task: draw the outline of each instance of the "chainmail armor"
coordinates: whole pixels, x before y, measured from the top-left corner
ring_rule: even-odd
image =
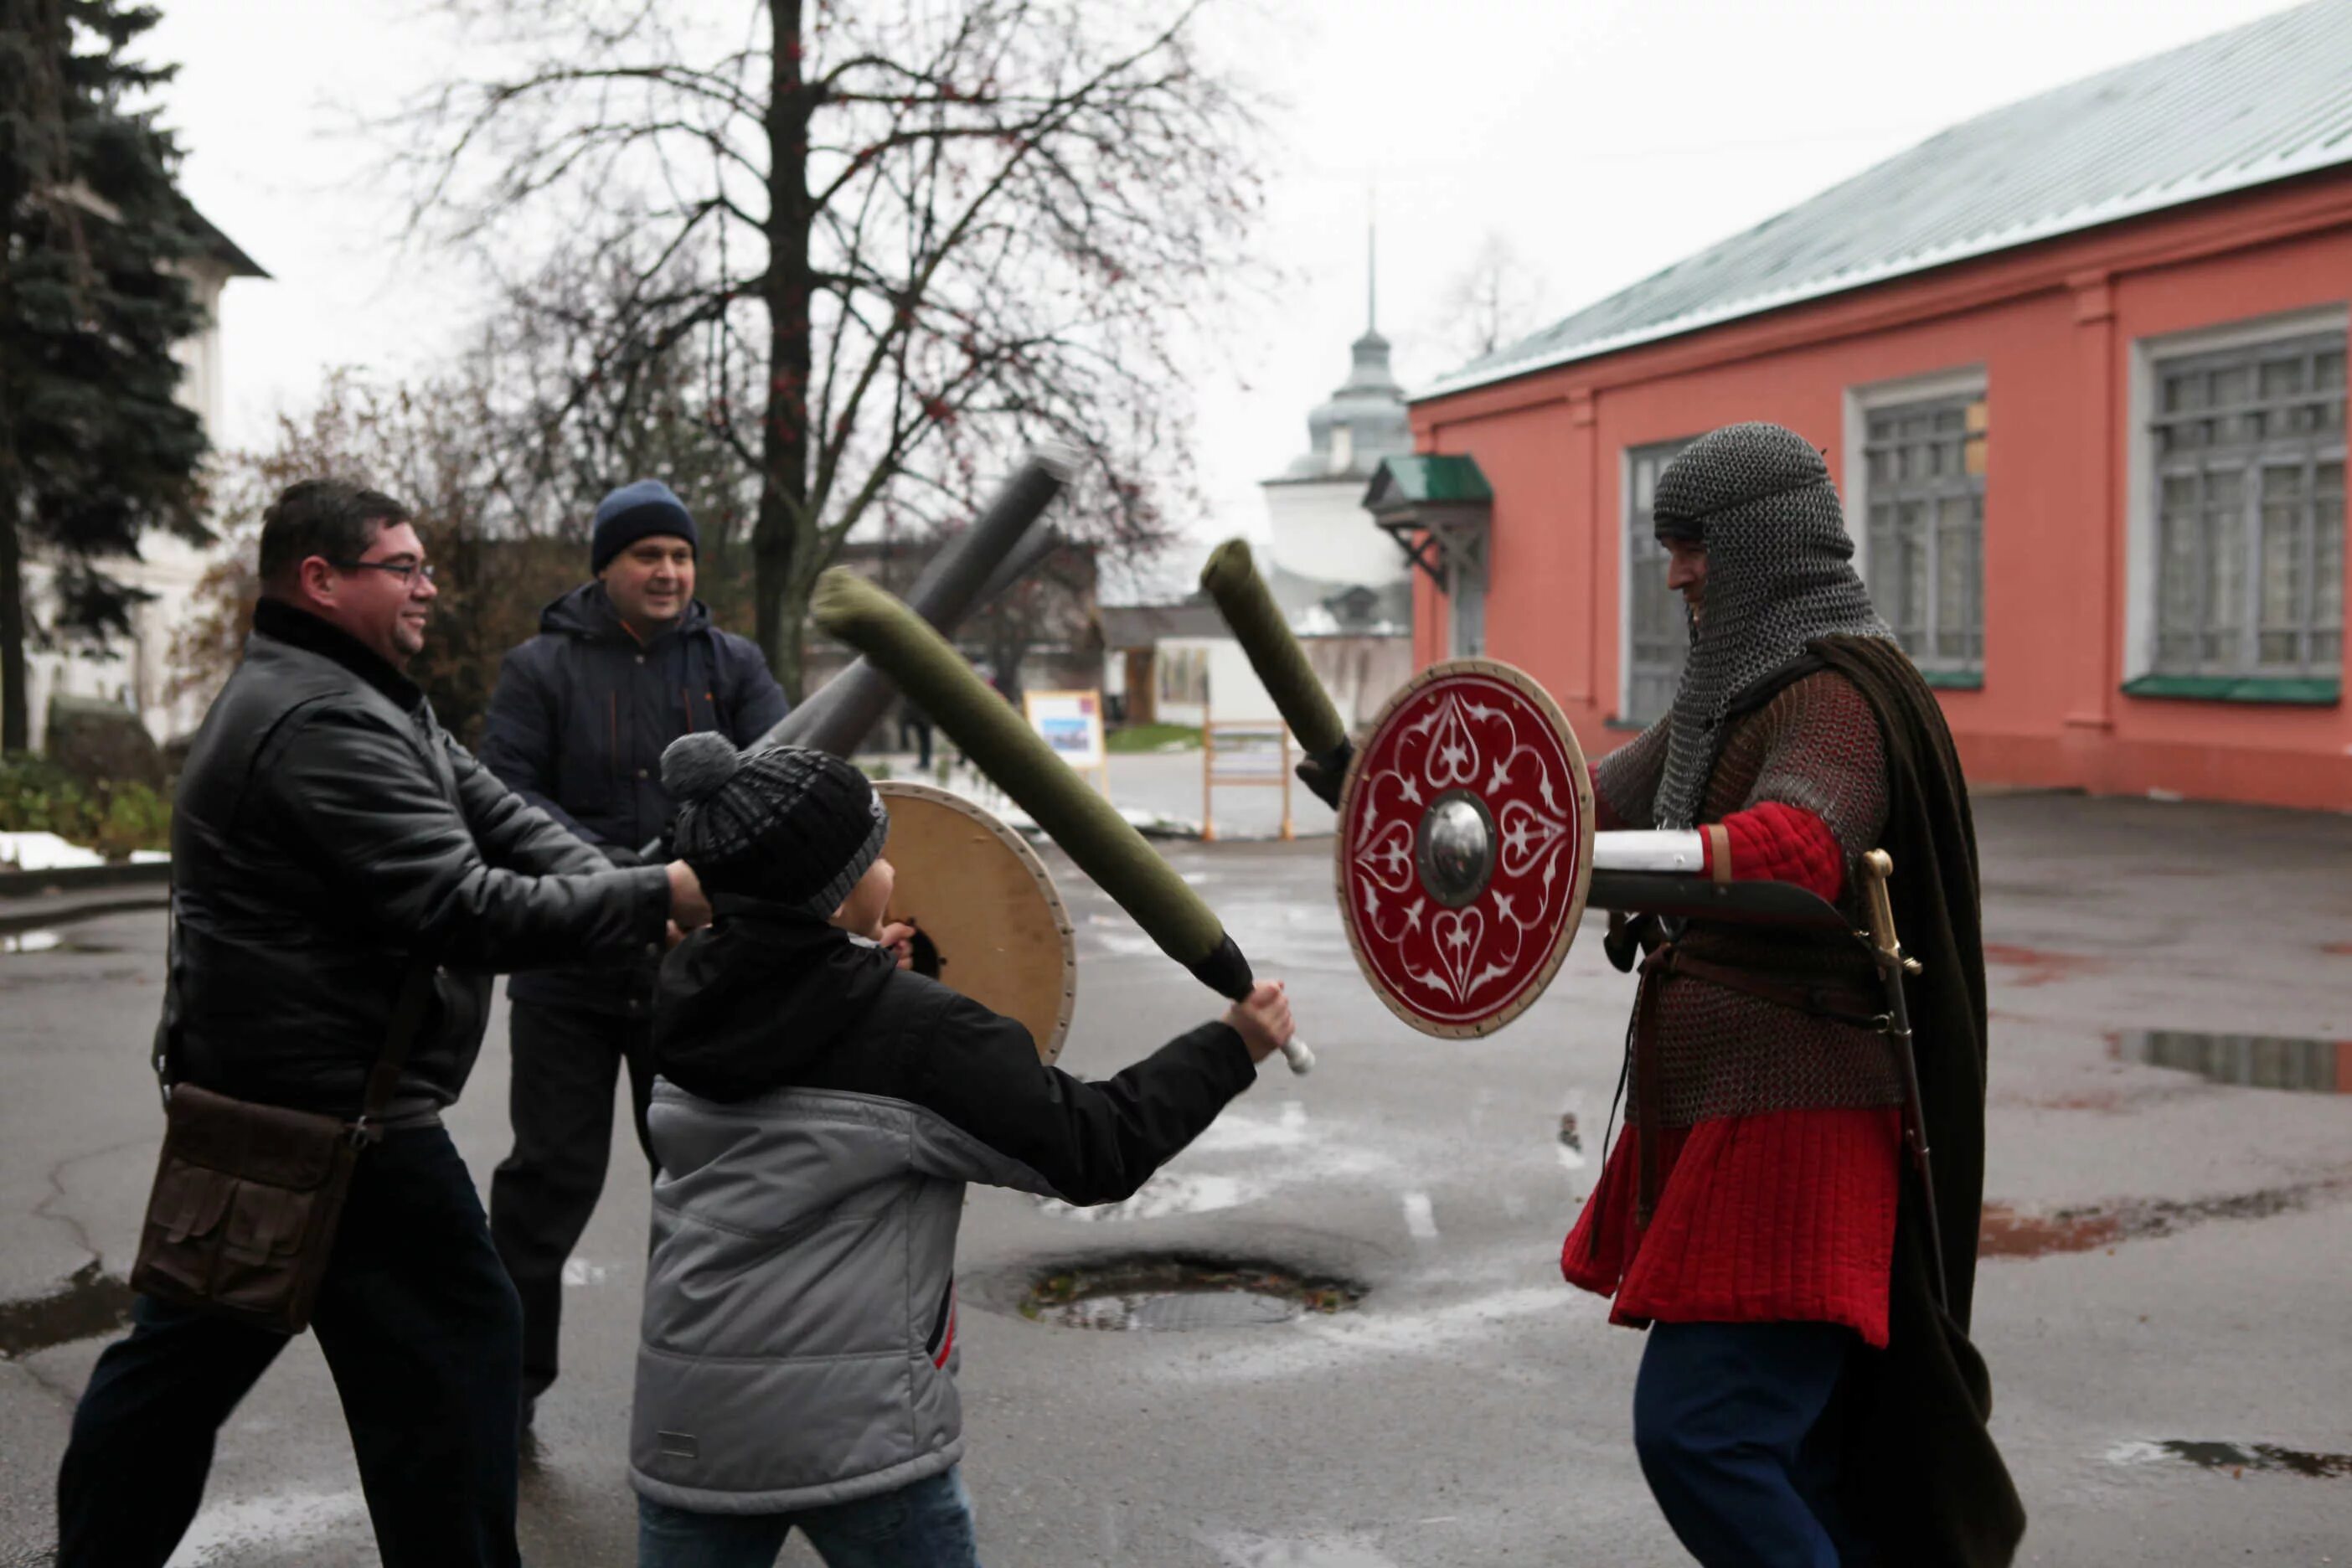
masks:
[[[1688,976],[1660,978],[1655,1043],[1660,1055],[1663,1121],[1668,1126],[1797,1109],[1843,1109],[1897,1105],[1903,1100],[1900,1079],[1885,1036]],[[1734,720],[1703,805],[1705,822],[1775,800],[1812,812],[1830,828],[1846,857],[1847,882],[1839,907],[1859,925],[1857,858],[1878,842],[1888,815],[1883,741],[1867,701],[1843,677],[1824,671],[1799,679],[1759,710]],[[1837,984],[1876,995],[1880,986],[1872,962],[1859,947],[1810,935],[1775,935],[1769,928],[1693,921],[1680,942],[1689,955],[1804,984]]]
[[[1815,638],[1838,634],[1892,638],[1851,563],[1853,549],[1833,484],[1821,454],[1793,431],[1771,424],[1749,423],[1724,426],[1699,438],[1670,462],[1658,480],[1653,510],[1659,537],[1703,543],[1708,562],[1700,613],[1692,619],[1690,650],[1669,718],[1669,745],[1655,798],[1654,826],[1677,830],[1696,826],[1715,765],[1725,719],[1739,695],[1783,669]]]
[[[1664,763],[1669,738],[1670,715],[1653,723],[1636,738],[1601,758],[1593,767],[1594,786],[1602,803],[1619,822],[1629,827],[1648,828],[1654,825],[1654,798]]]

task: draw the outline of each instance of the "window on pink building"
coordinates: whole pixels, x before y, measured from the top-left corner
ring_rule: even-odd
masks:
[[[2346,341],[2340,331],[2216,353],[2156,360],[2149,433],[2157,495],[2155,674],[2340,679],[2343,635]]]
[[[1653,506],[1658,477],[1672,458],[1691,444],[1690,437],[1627,449],[1627,528],[1624,564],[1626,578],[1626,672],[1620,720],[1625,723],[1648,725],[1670,710],[1688,651],[1688,626],[1682,599],[1665,586],[1669,555],[1655,539]]]
[[[1980,676],[1983,659],[1982,542],[1989,430],[1988,403],[1980,392],[1869,410],[1865,434],[1868,571],[1875,606],[1923,671]]]

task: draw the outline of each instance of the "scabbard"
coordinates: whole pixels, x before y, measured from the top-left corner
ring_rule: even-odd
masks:
[[[1899,952],[1875,953],[1887,1003],[1886,1033],[1902,1079],[1904,1095],[1904,1140],[1920,1185],[1927,1239],[1937,1301],[1948,1310],[1949,1294],[1933,1175],[1931,1153],[1927,1142],[1915,1043],[1909,1022],[1904,962]]]

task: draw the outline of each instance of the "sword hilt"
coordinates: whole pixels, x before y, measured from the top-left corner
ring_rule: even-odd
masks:
[[[1212,989],[1237,1003],[1247,998],[1255,984],[1249,961],[1227,933],[1207,956],[1189,965],[1194,975]],[[1293,1075],[1306,1076],[1316,1064],[1315,1053],[1294,1030],[1293,1037],[1279,1048]]]
[[[1865,911],[1873,946],[1885,960],[1899,964],[1906,974],[1916,975],[1922,972],[1919,963],[1902,954],[1887,886],[1893,871],[1892,857],[1883,849],[1874,848],[1863,855]]]

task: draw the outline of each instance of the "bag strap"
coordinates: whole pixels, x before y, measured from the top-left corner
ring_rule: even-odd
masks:
[[[420,1030],[426,1004],[433,994],[436,966],[420,958],[407,965],[394,1005],[383,1050],[369,1076],[361,1114],[352,1129],[354,1141],[373,1141],[381,1132],[381,1121],[389,1107],[415,1038]]]
[[[152,1050],[152,1062],[163,1102],[167,1108],[175,1075],[174,1054],[176,1018],[179,1005],[177,953],[179,923],[176,899],[176,872],[167,876],[167,928],[166,969],[163,1001]]]

